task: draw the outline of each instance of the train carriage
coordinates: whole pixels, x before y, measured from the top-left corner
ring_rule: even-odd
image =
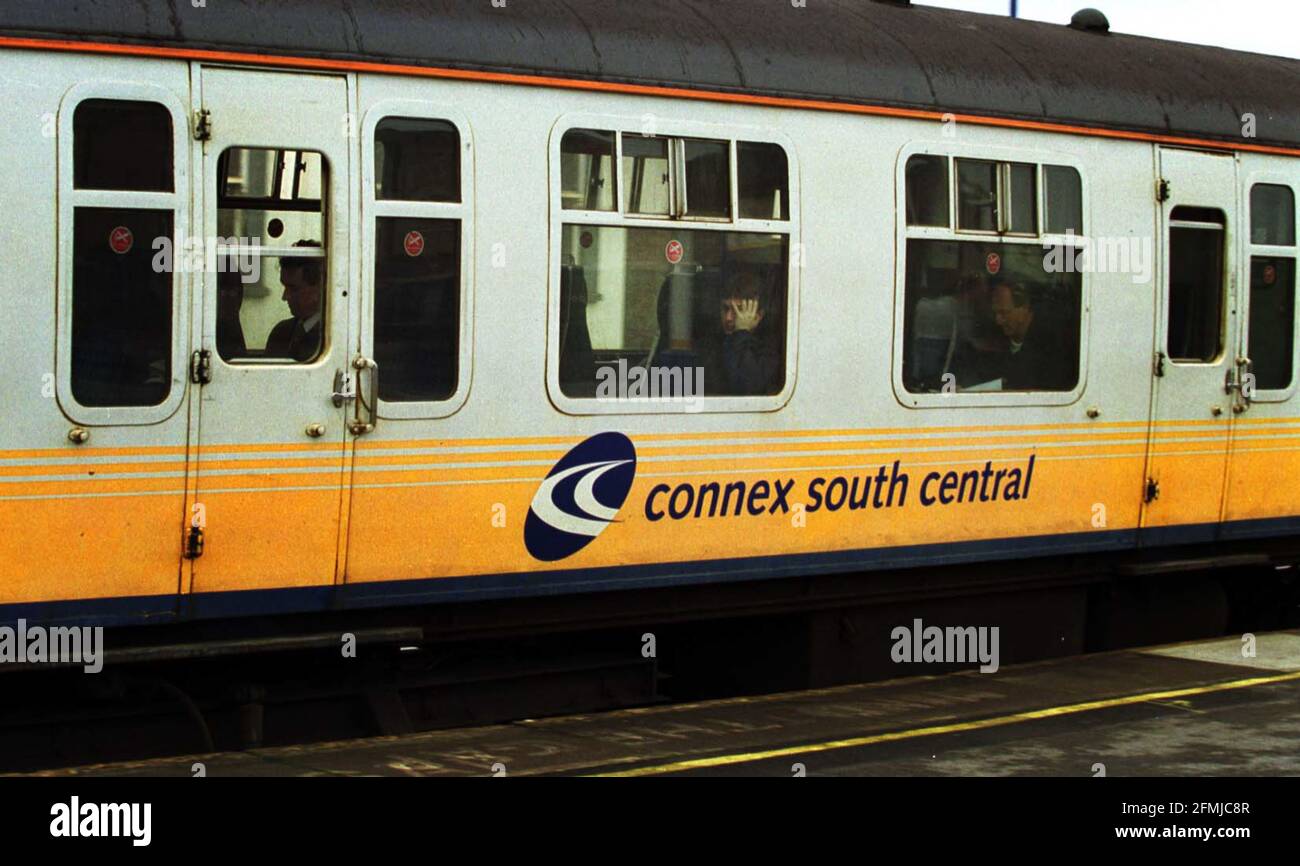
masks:
[[[1055,557],[1164,566],[1300,550],[1300,437],[1295,300],[1300,139],[1300,62],[1112,34],[1095,14],[1063,27],[881,2],[749,3],[454,2],[383,0],[360,7],[338,0],[132,7],[89,1],[77,11],[21,0],[0,10],[0,82],[8,121],[0,130],[4,316],[0,504],[0,620],[120,624],[549,596],[806,575],[897,573]]]

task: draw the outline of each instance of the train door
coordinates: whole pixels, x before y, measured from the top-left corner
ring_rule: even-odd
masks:
[[[468,473],[453,466],[481,449],[457,448],[447,441],[454,416],[467,400],[470,384],[470,341],[472,266],[472,138],[467,120],[445,106],[410,99],[390,80],[362,78],[359,89],[361,112],[361,301],[359,313],[359,364],[356,403],[350,424],[356,436],[350,498],[346,582],[359,583],[433,576],[446,573],[449,562],[468,561],[482,553],[456,525],[466,513],[491,514],[492,502],[467,501],[466,497],[487,497],[483,483],[463,482]]]
[[[1250,226],[1243,234],[1241,335],[1236,360],[1237,368],[1233,384],[1234,426],[1225,513],[1225,534],[1241,536],[1268,529],[1252,521],[1300,515],[1300,492],[1294,484],[1278,482],[1300,475],[1300,455],[1294,445],[1300,429],[1295,420],[1300,345],[1296,340],[1297,234],[1297,178],[1273,171],[1243,171],[1241,209]],[[1264,168],[1264,158],[1244,156],[1243,167]]]
[[[214,251],[203,274],[202,351],[193,360],[192,379],[202,383],[190,523],[191,593],[333,584],[336,578],[347,434],[344,428],[350,354],[348,336],[350,136],[347,78],[341,77],[202,68],[198,122],[203,143],[201,213],[207,241]]]
[[[1226,388],[1234,375],[1239,322],[1235,299],[1238,256],[1236,250],[1238,219],[1235,157],[1169,149],[1159,151],[1161,206],[1160,312],[1157,318],[1154,401],[1142,526],[1147,540],[1172,540],[1167,532],[1153,533],[1175,527],[1178,541],[1198,541],[1216,538],[1223,507],[1233,403]]]

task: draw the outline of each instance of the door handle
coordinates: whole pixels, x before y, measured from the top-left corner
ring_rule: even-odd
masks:
[[[352,382],[344,370],[336,370],[334,380],[332,398],[333,405],[337,408],[355,400],[356,394],[352,387]]]
[[[379,377],[379,365],[374,360],[359,355],[353,362],[352,366],[357,372],[357,391],[355,395],[357,409],[355,418],[350,425],[351,432],[358,437],[375,431],[378,421]],[[368,376],[369,381],[367,390],[369,399],[361,394],[361,379]],[[363,420],[363,413],[367,416]]]

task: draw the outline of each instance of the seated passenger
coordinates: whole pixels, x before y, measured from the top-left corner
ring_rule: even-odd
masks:
[[[779,391],[783,362],[783,348],[779,343],[780,337],[761,327],[766,315],[765,300],[757,278],[751,272],[739,272],[732,276],[721,295],[720,323],[722,334],[715,362],[707,369],[705,384],[708,393],[732,396],[756,396],[773,394]],[[716,381],[721,375],[723,382]]]
[[[1074,359],[1068,356],[1066,347],[1070,343],[1058,329],[1053,329],[1047,319],[1036,311],[1032,296],[1022,284],[1000,281],[994,285],[992,296],[992,310],[998,326],[1008,340],[1008,355],[1005,361],[1003,380],[1003,391],[1064,391],[1072,389],[1078,380]]]
[[[298,362],[309,362],[318,355],[323,344],[323,304],[324,260],[319,258],[286,257],[281,260],[281,281],[284,287],[283,299],[288,305],[292,316],[278,323],[271,331],[266,344],[265,358],[288,358]],[[316,241],[299,241],[294,247],[321,247]]]

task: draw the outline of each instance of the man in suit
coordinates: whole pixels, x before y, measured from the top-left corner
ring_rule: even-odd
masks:
[[[1022,284],[1003,281],[994,284],[991,300],[992,311],[997,324],[1007,339],[1009,353],[1004,366],[1003,391],[1069,391],[1077,384],[1077,372],[1065,349],[1069,342],[1059,330],[1055,334],[1048,320],[1036,310],[1033,297]]]
[[[285,257],[281,259],[281,281],[284,287],[282,299],[286,302],[292,315],[275,326],[268,337],[265,354],[266,358],[288,358],[300,363],[313,361],[319,354],[323,345],[323,283],[325,262],[323,258]],[[314,241],[300,241],[294,246],[319,248],[320,244]]]

